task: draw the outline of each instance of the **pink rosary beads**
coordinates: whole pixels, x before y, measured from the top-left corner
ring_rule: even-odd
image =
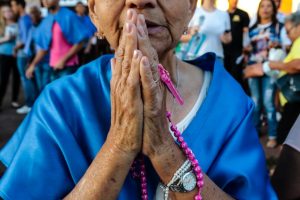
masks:
[[[201,192],[204,185],[204,177],[202,171],[196,158],[194,154],[182,137],[180,132],[177,128],[173,123],[171,119],[171,114],[168,110],[166,116],[171,126],[171,130],[176,138],[177,142],[178,142],[180,147],[183,151],[186,157],[187,157],[191,164],[196,177],[197,182],[198,192],[194,199],[197,200],[202,200]],[[144,155],[140,154],[133,164],[131,168],[132,174],[134,178],[139,178],[141,186],[141,194],[142,200],[148,200],[148,198],[146,172],[143,156]],[[159,63],[158,68],[160,75],[161,80],[167,87],[170,92],[180,105],[183,105],[184,102],[178,91],[174,85],[171,79],[168,71]],[[140,168],[137,169],[138,164],[140,164]]]
[[[167,117],[171,125],[171,130],[176,138],[178,143],[179,143],[184,153],[188,159],[192,164],[193,170],[196,176],[198,189],[199,187],[198,193],[195,197],[195,200],[202,200],[201,191],[204,185],[204,177],[202,173],[202,171],[199,165],[198,161],[195,156],[191,149],[188,146],[184,139],[181,135],[180,131],[177,129],[176,125],[173,124],[171,120],[171,113],[169,112],[167,112]]]
[[[140,154],[134,161],[133,165],[131,166],[131,170],[133,178],[138,179],[140,179],[141,187],[141,196],[142,200],[148,200],[147,183],[146,173],[146,169],[144,161],[144,158],[142,154]],[[140,168],[138,169],[137,170],[138,165],[138,163]]]

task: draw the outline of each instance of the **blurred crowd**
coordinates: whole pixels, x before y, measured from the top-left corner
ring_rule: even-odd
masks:
[[[176,54],[180,59],[187,60],[194,59],[208,52],[215,52],[219,62],[223,62],[226,69],[240,84],[248,95],[251,96],[256,105],[254,113],[254,122],[258,131],[267,130],[268,136],[267,147],[272,148],[283,143],[289,131],[300,113],[300,26],[300,11],[287,16],[279,11],[281,0],[261,0],[255,16],[251,20],[248,13],[238,8],[238,0],[228,0],[229,6],[227,12],[215,8],[215,0],[202,0],[201,7],[197,8],[195,14],[175,50]],[[59,7],[59,0],[47,1],[42,1],[44,7],[48,9],[48,14],[42,16],[40,8],[36,6],[26,7],[26,0],[12,0],[7,3],[1,3],[0,22],[0,108],[7,91],[10,75],[12,79],[12,85],[11,107],[16,108],[17,114],[25,114],[29,112],[39,94],[47,84],[66,75],[74,73],[82,65],[96,58],[101,55],[112,51],[102,35],[98,34],[87,13],[86,6],[79,1],[73,10]],[[19,95],[21,85],[25,96],[25,105],[19,105]]]
[[[201,8],[198,8],[186,31],[176,49],[176,53],[179,58],[186,60],[194,59],[203,54],[209,52],[214,52],[230,74],[238,81],[248,95],[251,96],[256,106],[254,112],[254,122],[258,132],[261,133],[267,131],[268,135],[267,147],[274,148],[283,143],[300,112],[300,74],[300,11],[287,16],[279,11],[281,4],[281,0],[261,0],[258,7],[256,15],[250,19],[248,13],[238,8],[238,0],[228,0],[229,6],[227,12],[219,10],[215,7],[215,0],[201,0]]]
[[[1,3],[0,22],[0,111],[9,83],[10,75],[12,78],[12,86],[11,107],[15,108],[18,114],[27,114],[31,109],[36,99],[46,85],[55,80],[66,75],[74,73],[79,67],[103,54],[111,52],[109,45],[105,40],[97,38],[95,34],[96,30],[88,15],[86,6],[80,0],[76,5],[74,9],[60,8],[59,4],[59,0],[49,1],[42,1],[43,5],[48,11],[45,16],[42,16],[41,8],[37,6],[26,6],[25,0],[12,0],[10,1]],[[19,101],[20,86],[22,88],[25,98],[25,104],[20,106]]]

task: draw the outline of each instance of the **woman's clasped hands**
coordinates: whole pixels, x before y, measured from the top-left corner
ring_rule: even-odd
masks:
[[[111,62],[112,68],[111,91],[112,112],[111,123],[111,128],[108,137],[108,141],[120,150],[128,154],[132,154],[135,156],[140,152],[149,157],[154,156],[165,150],[171,137],[168,130],[168,123],[166,119],[166,107],[165,98],[166,92],[165,88],[160,81],[160,76],[157,69],[158,63],[158,56],[156,51],[152,46],[149,38],[145,19],[144,15],[138,13],[132,9],[128,9],[126,19],[124,24],[122,34],[115,57]]]

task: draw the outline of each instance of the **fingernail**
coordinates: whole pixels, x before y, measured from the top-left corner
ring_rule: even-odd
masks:
[[[127,19],[130,20],[132,19],[133,15],[133,13],[131,9],[130,8],[127,12]]]
[[[148,67],[149,65],[148,59],[146,58],[144,58],[142,62],[145,67]]]
[[[125,25],[127,33],[130,33],[132,29],[132,25],[128,23],[125,24],[127,25]]]
[[[140,22],[144,23],[145,21],[144,15],[143,14],[139,14],[139,18]]]
[[[138,52],[137,50],[134,50],[134,54],[133,57],[134,59],[138,59],[138,55],[139,57]]]

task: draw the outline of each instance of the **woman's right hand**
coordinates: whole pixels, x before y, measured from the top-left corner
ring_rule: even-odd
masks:
[[[142,53],[137,50],[137,30],[136,25],[137,15],[134,13],[129,11],[124,25],[123,32],[115,57],[111,62],[112,70],[112,77],[110,85],[111,87],[111,127],[107,138],[107,142],[114,147],[124,152],[136,155],[141,151],[142,146],[143,106],[141,90],[140,72],[139,68],[142,57]]]

